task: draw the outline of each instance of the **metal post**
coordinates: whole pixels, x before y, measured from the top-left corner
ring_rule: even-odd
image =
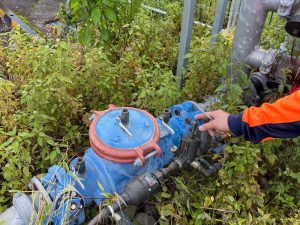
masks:
[[[182,18],[181,32],[179,48],[178,61],[177,66],[177,70],[176,74],[178,78],[178,85],[181,89],[183,86],[183,70],[184,68],[187,64],[187,60],[185,56],[189,51],[192,33],[194,18],[196,0],[184,0],[183,19]]]
[[[217,2],[215,14],[215,18],[212,29],[211,46],[213,46],[216,42],[216,36],[223,28],[223,26],[226,14],[227,8],[228,0],[218,0]]]
[[[236,26],[237,21],[239,13],[241,8],[242,0],[236,0],[238,1],[237,5],[237,9],[236,9],[234,14],[232,23],[232,27]]]
[[[234,14],[236,9],[235,4],[236,6],[236,0],[232,0],[230,9],[228,21],[227,26],[227,30],[229,30],[232,26],[232,22]]]

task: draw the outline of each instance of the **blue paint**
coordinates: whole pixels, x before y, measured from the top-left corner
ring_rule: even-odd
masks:
[[[174,159],[174,155],[171,149],[174,146],[179,147],[181,138],[188,134],[189,129],[195,115],[200,113],[190,101],[185,103],[171,107],[172,116],[168,124],[175,132],[173,135],[161,122],[161,120],[157,119],[160,130],[160,138],[159,145],[162,151],[162,156],[159,157],[155,156],[147,160],[143,167],[136,167],[131,163],[121,164],[123,163],[117,163],[101,158],[90,147],[86,152],[84,156],[86,167],[86,171],[79,181],[75,179],[71,172],[67,172],[63,169],[57,166],[51,167],[48,172],[42,180],[42,183],[49,192],[50,197],[54,200],[58,198],[71,187],[84,199],[84,208],[94,203],[99,204],[105,199],[104,193],[108,193],[114,195],[115,193],[122,194],[126,185],[136,177],[145,172],[152,172],[165,166]],[[120,113],[119,109],[107,113],[97,122],[96,133],[101,140],[112,146],[120,148],[127,148],[144,144],[151,138],[154,132],[154,127],[151,121],[146,115],[135,110],[131,111],[132,116],[130,124],[135,121],[138,127],[129,127],[135,138],[130,139],[126,133],[122,131],[114,120]],[[72,203],[78,204],[78,199],[71,198],[59,207],[51,220],[56,225],[60,225],[64,215],[72,219],[67,224],[74,225],[84,223],[84,214],[82,208],[75,212],[71,212],[69,205]],[[120,136],[121,139],[117,144],[111,140],[116,136]],[[70,164],[71,171],[78,159],[74,159]],[[143,127],[146,123],[148,128]]]
[[[154,125],[150,118],[142,112],[134,109],[129,109],[129,126],[126,128],[132,133],[132,137],[127,134],[120,126],[116,119],[121,113],[122,109],[115,109],[104,114],[97,122],[96,129],[96,133],[98,137],[102,142],[111,147],[120,149],[124,149],[133,148],[144,145],[146,143],[153,137],[154,131]]]

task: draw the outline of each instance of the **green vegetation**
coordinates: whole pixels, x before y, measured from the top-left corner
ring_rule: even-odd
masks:
[[[210,33],[208,29],[200,26],[195,27],[189,59],[189,66],[185,72],[186,83],[183,90],[178,90],[174,74],[178,49],[181,15],[181,3],[162,1],[168,16],[162,16],[137,8],[129,12],[125,1],[101,1],[101,6],[97,3],[89,4],[83,0],[72,0],[71,5],[72,11],[68,18],[72,23],[84,19],[79,26],[79,40],[87,45],[79,45],[75,36],[55,40],[31,38],[17,31],[11,34],[10,45],[6,47],[0,47],[0,165],[0,211],[10,204],[13,190],[26,190],[26,185],[32,176],[46,171],[51,164],[66,161],[76,155],[82,154],[88,146],[88,118],[92,110],[101,110],[106,108],[108,104],[127,105],[143,108],[158,115],[164,108],[187,99],[202,101],[206,95],[216,94],[221,101],[214,108],[220,108],[238,114],[244,107],[241,101],[242,88],[225,79],[227,63],[230,53],[232,34],[221,35],[218,44],[213,48],[209,48]],[[225,163],[223,169],[213,178],[205,178],[195,171],[185,171],[166,182],[161,193],[156,196],[154,200],[161,215],[160,224],[299,224],[300,188],[299,164],[300,160],[299,139],[291,140],[278,140],[257,145],[253,145],[240,139],[232,138],[227,140],[226,151],[217,158]],[[271,24],[264,35],[263,45],[277,45],[283,38]],[[86,10],[80,11],[78,4],[83,4]],[[118,10],[114,11],[115,4],[120,4]]]
[[[88,44],[96,42],[96,38],[105,41],[111,38],[117,39],[116,38],[120,37],[122,30],[122,26],[132,21],[139,10],[141,5],[141,0],[134,0],[129,2],[126,0],[103,0],[99,1],[77,0],[70,0],[69,4],[66,8],[70,8],[62,12],[62,16],[67,23],[71,25],[79,25],[80,29],[79,34],[79,40],[81,43]]]

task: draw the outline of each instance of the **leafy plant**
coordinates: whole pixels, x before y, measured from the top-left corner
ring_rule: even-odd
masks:
[[[70,25],[74,24],[79,26],[79,41],[85,44],[89,44],[96,41],[96,39],[100,37],[101,40],[106,41],[110,38],[120,36],[121,29],[123,25],[133,20],[136,13],[138,13],[141,4],[141,0],[134,0],[130,1],[124,0],[95,0],[91,1],[85,0],[70,0],[68,3],[67,10],[61,12],[61,14],[65,21]]]
[[[86,42],[86,46],[79,45],[71,36],[64,39],[34,39],[18,32],[12,33],[9,45],[5,47],[0,44],[0,160],[1,164],[0,175],[0,210],[5,209],[15,190],[25,190],[29,179],[34,175],[45,172],[51,164],[67,161],[75,155],[82,154],[89,144],[87,135],[88,119],[91,111],[105,109],[109,103],[122,106],[133,106],[142,108],[159,115],[162,109],[186,99],[202,101],[206,95],[215,95],[219,102],[210,109],[222,109],[234,114],[241,112],[245,107],[242,102],[243,88],[248,85],[246,77],[242,77],[242,84],[234,84],[225,76],[229,58],[232,34],[221,34],[220,41],[214,48],[209,48],[210,34],[208,28],[195,27],[190,55],[188,54],[189,65],[185,72],[186,83],[182,91],[178,90],[175,76],[182,8],[182,1],[154,1],[168,12],[167,16],[156,15],[150,11],[139,10],[140,1],[134,1],[136,8],[131,11],[131,5],[124,1],[102,1],[70,0],[71,12],[64,15],[67,22],[78,25],[81,42]],[[258,145],[254,145],[237,138],[227,139],[225,151],[221,155],[212,157],[223,162],[224,166],[215,177],[205,178],[196,171],[182,171],[164,184],[163,191],[156,196],[152,203],[156,205],[161,215],[159,224],[299,224],[300,187],[299,178],[299,160],[300,156],[299,139],[289,140],[275,140]],[[269,31],[263,34],[262,44],[266,48],[278,45],[285,37],[270,25]],[[212,19],[213,9],[205,19],[209,23]],[[214,5],[215,1],[204,2],[200,5]]]
[[[202,29],[204,28],[196,30],[195,39],[193,40],[191,50],[187,57],[189,61],[189,65],[185,73],[185,86],[183,91],[187,95],[189,99],[193,99],[199,102],[203,100],[205,96],[213,94],[216,88],[221,82],[228,66],[227,62],[229,58],[231,42],[232,39],[230,35],[226,36],[220,35],[219,37],[219,41],[212,49],[210,46],[210,34],[208,28]],[[201,88],[201,91],[198,89]]]

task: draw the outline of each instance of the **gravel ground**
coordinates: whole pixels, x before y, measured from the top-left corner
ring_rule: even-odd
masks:
[[[46,28],[44,23],[47,21],[52,20],[56,17],[57,11],[58,13],[60,3],[64,3],[66,1],[64,0],[0,0],[1,1],[0,6],[1,4],[10,9],[16,13],[23,16],[27,18],[29,22],[33,24],[36,27],[43,32],[47,32],[47,28]]]

